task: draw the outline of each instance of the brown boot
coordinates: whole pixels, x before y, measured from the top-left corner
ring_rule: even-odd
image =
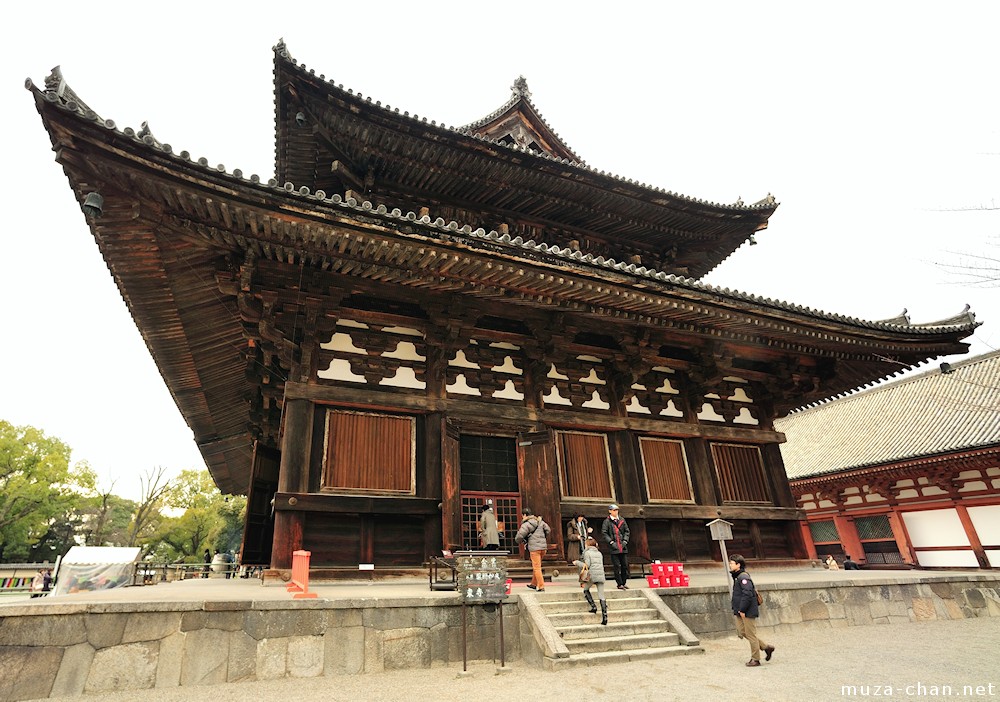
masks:
[[[750,659],[746,664],[747,667],[756,667],[761,665],[760,661],[756,659]]]
[[[765,654],[765,661],[770,661],[773,653],[775,650],[775,646],[767,645],[763,650]]]

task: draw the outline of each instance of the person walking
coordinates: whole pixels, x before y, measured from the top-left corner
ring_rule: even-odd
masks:
[[[479,531],[480,543],[483,548],[487,550],[499,550],[499,536],[498,523],[494,512],[492,499],[488,499],[485,504],[479,522]]]
[[[625,519],[619,516],[619,506],[612,503],[609,507],[609,516],[603,522],[601,531],[602,536],[609,547],[617,588],[621,590],[628,590],[627,581],[630,576],[628,561],[628,544],[630,536],[630,531]]]
[[[596,586],[602,614],[601,625],[607,625],[607,602],[604,590],[606,580],[603,557],[594,538],[588,537],[586,541],[582,557],[573,563],[582,570],[586,567],[588,574],[587,580],[580,579],[584,590],[584,596],[590,607],[590,613],[594,614],[598,611],[590,590],[591,586]]]
[[[532,581],[527,587],[540,592],[544,592],[544,580],[541,565],[542,557],[547,549],[547,538],[551,531],[549,526],[541,517],[534,515],[530,508],[524,507],[522,511],[522,523],[515,537],[515,543],[524,544],[529,556],[533,568]]]
[[[586,546],[586,541],[592,531],[588,526],[588,522],[583,514],[578,514],[566,523],[565,534],[566,539],[567,561],[570,563],[574,563],[581,559],[584,550]]]
[[[43,596],[44,577],[44,573],[42,569],[39,569],[33,578],[30,584],[30,598],[37,598]]]
[[[756,631],[756,621],[759,615],[758,595],[753,582],[746,570],[745,559],[740,555],[733,555],[729,560],[728,566],[734,581],[731,599],[731,606],[734,617],[737,634],[740,639],[745,638],[749,643],[751,651],[751,659],[746,663],[746,667],[753,667],[760,666],[760,651],[764,651],[766,661],[770,661],[775,650],[775,646],[764,643],[759,637]]]
[[[205,579],[209,578],[209,573],[210,567],[212,560],[212,556],[209,550],[205,549],[203,556],[203,560],[204,564],[203,569],[202,578]]]

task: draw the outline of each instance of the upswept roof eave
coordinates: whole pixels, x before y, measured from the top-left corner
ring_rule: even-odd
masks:
[[[28,79],[25,87],[33,92],[41,113],[43,104],[48,104],[84,123],[94,124],[117,136],[130,140],[135,148],[193,170],[207,181],[216,180],[228,187],[243,187],[294,200],[313,208],[333,208],[367,217],[378,217],[390,223],[400,222],[423,230],[430,236],[464,237],[473,248],[480,242],[511,249],[514,255],[527,253],[590,268],[597,274],[612,273],[632,279],[635,286],[644,288],[654,282],[690,292],[706,301],[744,311],[748,304],[761,310],[782,315],[789,315],[843,327],[845,331],[886,333],[896,336],[924,337],[934,335],[943,337],[970,332],[977,326],[972,313],[968,311],[966,321],[945,326],[934,324],[901,325],[883,322],[874,322],[832,313],[723,287],[716,287],[695,279],[581,252],[570,248],[524,240],[507,234],[450,222],[386,207],[366,200],[346,199],[337,194],[327,197],[323,191],[312,192],[305,186],[297,187],[292,183],[279,184],[273,178],[265,182],[255,175],[245,178],[240,168],[229,171],[222,165],[210,167],[205,157],[194,161],[186,151],[176,153],[168,143],[162,143],[147,135],[142,137],[131,128],[118,129],[113,120],[100,118],[93,110],[72,102],[63,102],[54,92],[41,90]]]
[[[434,130],[454,137],[487,143],[494,147],[516,153],[521,157],[535,158],[551,164],[557,164],[564,170],[568,168],[575,172],[577,177],[589,179],[600,178],[607,179],[617,187],[631,189],[635,198],[651,202],[668,198],[688,207],[699,207],[717,213],[733,215],[755,213],[767,220],[780,203],[770,194],[759,200],[746,205],[742,201],[726,204],[697,198],[624,177],[611,172],[594,168],[581,161],[565,158],[560,158],[523,147],[465,131],[465,127],[455,127],[403,111],[367,97],[329,79],[300,63],[290,55],[283,42],[274,47],[276,66],[281,65],[295,69],[298,76],[307,80],[318,79],[328,91],[369,109],[381,111],[383,115],[408,126]],[[278,85],[279,75],[276,67],[275,76],[276,91]]]

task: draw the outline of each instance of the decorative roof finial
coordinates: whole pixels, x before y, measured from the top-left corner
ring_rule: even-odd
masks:
[[[527,81],[523,75],[517,78],[511,88],[515,97],[529,99],[532,94],[528,88]]]

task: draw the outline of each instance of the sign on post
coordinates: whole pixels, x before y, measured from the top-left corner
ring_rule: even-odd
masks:
[[[719,518],[710,522],[706,525],[710,530],[711,538],[719,542],[725,576],[726,577],[727,589],[732,590],[732,580],[728,565],[728,556],[725,541],[733,539],[732,530],[732,523]]]
[[[496,603],[502,601],[506,596],[507,560],[506,553],[500,554],[494,551],[487,552],[457,552],[456,557],[457,579],[457,589],[463,604],[475,604]]]
[[[461,551],[455,553],[457,588],[462,605],[462,629],[463,671],[467,671],[467,605],[478,605],[497,604],[499,608],[498,617],[501,667],[504,666],[503,602],[506,597],[507,561],[507,552],[499,551]]]

